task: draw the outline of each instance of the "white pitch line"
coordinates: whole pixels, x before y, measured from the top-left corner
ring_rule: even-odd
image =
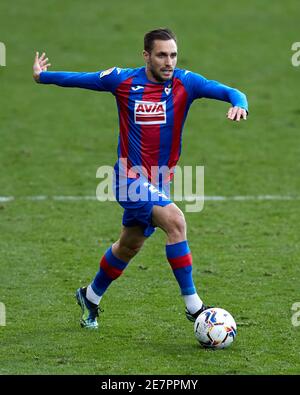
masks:
[[[296,201],[300,200],[300,196],[294,195],[251,195],[245,196],[204,196],[204,201]],[[34,196],[23,196],[18,197],[10,196],[0,196],[0,203],[4,203],[14,201],[24,200],[31,201],[46,201],[50,200],[57,201],[97,201],[97,197],[87,195],[83,196],[53,195],[55,196],[39,195]],[[180,200],[176,199],[175,201],[183,201],[192,202],[196,200],[203,200],[203,196],[186,196]]]
[[[0,202],[6,202],[13,201],[15,198],[11,196],[6,196],[8,197],[3,196],[0,196]]]
[[[294,201],[300,200],[300,196],[284,195],[250,195],[246,196],[205,196],[204,199],[206,201],[264,201],[268,200],[283,201],[289,200]],[[195,196],[187,196],[186,195],[185,200],[189,201],[191,200],[195,200]],[[204,197],[198,196],[197,195],[196,200],[202,200],[203,198]]]

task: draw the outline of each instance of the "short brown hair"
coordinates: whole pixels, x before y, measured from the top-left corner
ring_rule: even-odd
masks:
[[[153,30],[145,34],[144,39],[144,50],[150,53],[151,52],[153,48],[153,44],[154,40],[163,40],[167,41],[173,39],[177,44],[177,39],[175,35],[170,29],[166,28],[158,28],[160,29]]]

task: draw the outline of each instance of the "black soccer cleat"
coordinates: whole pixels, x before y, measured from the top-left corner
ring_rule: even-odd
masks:
[[[193,314],[189,312],[187,308],[185,309],[185,313],[188,320],[192,322],[195,322],[198,316],[203,312],[208,309],[212,308],[214,306],[206,306],[203,304],[201,308],[197,312]]]
[[[82,309],[82,313],[80,321],[81,327],[89,329],[98,329],[99,323],[98,325],[97,318],[99,315],[99,306],[96,305],[89,301],[86,297],[86,287],[82,288],[77,289],[75,296],[78,304],[81,308]]]

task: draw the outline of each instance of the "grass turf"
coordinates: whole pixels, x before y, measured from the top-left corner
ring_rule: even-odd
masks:
[[[114,100],[109,94],[36,85],[31,80],[31,65],[35,50],[47,50],[54,70],[94,71],[115,65],[132,67],[142,64],[140,53],[144,31],[166,24],[175,30],[179,39],[179,67],[187,68],[241,89],[247,93],[250,105],[250,115],[247,124],[226,123],[225,116],[228,104],[202,100],[194,104],[185,127],[181,165],[205,165],[205,191],[207,195],[299,195],[299,145],[298,128],[300,112],[297,88],[300,69],[291,66],[291,45],[298,37],[297,2],[244,1],[220,3],[216,0],[205,4],[193,1],[172,6],[154,0],[151,4],[129,1],[100,4],[92,0],[87,8],[79,1],[47,1],[28,8],[25,3],[0,2],[1,39],[7,46],[7,67],[0,68],[1,154],[1,196],[16,196],[17,200],[0,205],[1,249],[0,277],[1,281],[0,298],[7,308],[7,325],[0,328],[0,374],[19,374],[300,374],[299,347],[300,329],[291,325],[291,305],[300,300],[297,287],[299,276],[299,201],[206,202],[203,213],[186,213],[189,241],[194,259],[194,279],[205,302],[227,308],[238,322],[238,339],[228,351],[212,352],[200,348],[193,336],[193,325],[185,320],[182,301],[164,253],[164,239],[158,230],[104,298],[100,333],[82,331],[78,326],[79,310],[73,295],[76,288],[90,281],[97,270],[99,258],[119,234],[122,213],[117,203],[39,201],[28,201],[22,197],[40,195],[93,195],[98,182],[95,177],[97,167],[113,163],[116,159],[117,117]]]

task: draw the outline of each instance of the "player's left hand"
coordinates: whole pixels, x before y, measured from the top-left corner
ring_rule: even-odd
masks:
[[[247,111],[244,109],[240,107],[234,106],[236,107],[232,107],[228,110],[227,117],[227,118],[233,121],[238,121],[238,122],[242,119],[246,120],[247,118]]]

